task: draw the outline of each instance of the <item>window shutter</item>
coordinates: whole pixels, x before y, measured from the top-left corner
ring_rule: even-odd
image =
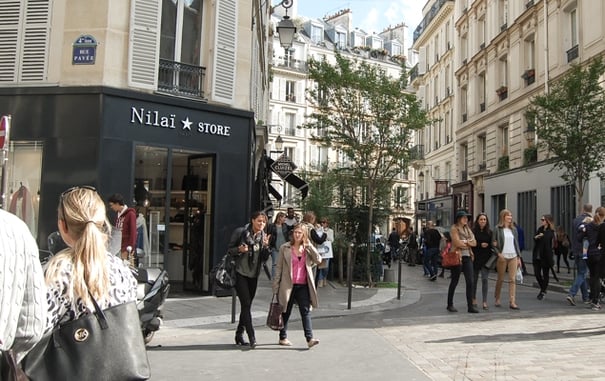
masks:
[[[236,69],[237,23],[237,2],[234,0],[217,0],[216,28],[215,33],[216,38],[215,43],[214,68],[212,86],[212,97],[215,101],[231,104],[234,99]]]
[[[48,43],[50,24],[50,0],[30,0],[26,1],[23,44],[21,52],[21,63],[20,67],[19,80],[23,82],[42,81],[46,80],[46,63],[48,60]]]
[[[0,83],[12,82],[16,82],[17,74],[16,68],[17,64],[18,38],[19,30],[20,8],[20,0],[6,2],[0,3],[0,14],[2,14],[2,21],[0,24]]]
[[[427,52],[425,51],[427,50],[425,46],[421,46],[419,50],[419,51],[418,74],[422,75],[426,73],[427,60],[426,57]]]
[[[128,85],[132,87],[153,90],[157,90],[157,83],[159,59],[160,18],[161,12],[160,5],[162,1],[154,0],[134,0],[132,3],[130,19],[130,31],[128,79]]]
[[[23,1],[4,1],[0,3],[0,13],[2,17],[2,23],[0,23],[0,83],[33,82],[46,80],[46,63],[48,59],[48,43],[50,24],[50,0]]]

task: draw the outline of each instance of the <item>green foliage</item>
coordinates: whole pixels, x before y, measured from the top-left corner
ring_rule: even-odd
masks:
[[[572,65],[568,72],[554,82],[548,94],[540,95],[533,98],[526,114],[526,118],[534,122],[539,140],[539,146],[548,150],[552,155],[553,168],[562,172],[561,178],[567,182],[575,184],[577,195],[578,205],[581,205],[585,188],[592,175],[602,169],[602,164],[605,159],[605,98],[600,79],[605,72],[605,66],[600,56],[586,66]],[[603,177],[603,172],[597,174]]]
[[[336,51],[334,66],[325,59],[309,61],[309,77],[316,84],[308,89],[308,100],[314,108],[304,127],[313,131],[312,140],[323,146],[337,149],[345,155],[346,161],[335,168],[330,168],[347,181],[345,184],[352,189],[349,208],[356,209],[367,208],[367,230],[366,238],[370,236],[374,210],[386,198],[383,192],[389,192],[396,177],[401,173],[407,171],[410,161],[410,147],[413,137],[413,132],[426,126],[430,122],[415,95],[405,91],[408,83],[406,69],[403,65],[400,78],[392,78],[380,66],[345,58]],[[347,221],[350,232],[359,230],[359,221]],[[370,262],[370,253],[368,249],[366,260],[369,282],[371,285]],[[364,206],[359,203],[359,197],[354,196],[361,190],[366,194]]]
[[[537,161],[537,147],[535,146],[530,146],[524,150],[524,165],[528,165]]]
[[[503,156],[501,156],[498,160],[498,171],[501,171],[509,169],[509,156],[507,155]]]

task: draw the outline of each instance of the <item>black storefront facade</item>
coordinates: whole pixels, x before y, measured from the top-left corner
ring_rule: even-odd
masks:
[[[225,252],[228,238],[234,228],[245,223],[256,201],[252,199],[255,168],[255,134],[253,112],[215,106],[178,98],[102,87],[79,88],[30,88],[0,89],[0,114],[13,116],[9,141],[17,147],[35,142],[40,156],[39,184],[30,178],[28,182],[32,194],[37,194],[35,235],[41,248],[46,247],[46,236],[56,229],[56,209],[60,194],[66,189],[75,185],[94,185],[105,200],[112,193],[122,193],[130,206],[135,206],[145,221],[145,265],[165,267],[174,283],[182,282],[186,288],[202,291],[209,291],[209,271]],[[22,184],[19,163],[13,163],[11,188]],[[10,198],[14,189],[6,189],[5,193]]]

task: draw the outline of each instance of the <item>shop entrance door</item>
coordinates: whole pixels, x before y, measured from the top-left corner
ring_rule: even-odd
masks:
[[[183,240],[183,286],[185,290],[205,292],[209,291],[210,251],[212,236],[213,191],[214,155],[206,154],[197,154],[188,156],[186,175],[183,182],[185,194],[185,206],[184,215],[188,217],[184,219]]]

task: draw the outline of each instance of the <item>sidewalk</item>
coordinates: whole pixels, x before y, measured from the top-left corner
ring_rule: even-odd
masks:
[[[410,267],[402,264],[402,285],[399,301],[397,297],[397,288],[371,288],[353,287],[351,291],[351,308],[348,310],[348,289],[346,285],[342,285],[336,281],[330,281],[327,286],[318,289],[319,303],[319,308],[312,312],[314,319],[320,318],[344,316],[399,308],[411,305],[419,301],[423,290],[436,288],[435,283],[427,281],[423,275],[421,266]],[[161,331],[183,328],[199,328],[210,326],[217,328],[232,329],[232,297],[198,296],[180,294],[176,297],[169,297],[165,305],[164,322]],[[264,326],[268,308],[272,296],[271,283],[262,273],[253,305],[252,314],[255,326]],[[562,267],[562,272],[557,274],[559,282],[555,281],[551,273],[549,291],[553,292],[566,293],[569,285],[573,281],[574,271],[567,275],[567,269]],[[528,262],[527,267],[529,274],[525,276],[523,286],[538,288],[533,272],[533,267]],[[235,300],[235,320],[238,321],[239,307],[239,301]],[[490,280],[495,281],[497,276],[494,271],[490,276]],[[444,287],[449,283],[446,278],[446,282],[440,282],[439,288]],[[292,320],[300,319],[298,314],[292,314]]]
[[[318,289],[319,308],[312,312],[314,318],[343,316],[399,308],[416,303],[420,298],[420,291],[412,286],[419,280],[405,277],[415,277],[412,271],[405,271],[399,301],[397,297],[397,288],[374,288],[352,287],[351,292],[351,308],[347,309],[349,292],[347,286],[334,281],[329,281],[327,286]],[[165,305],[164,322],[161,330],[177,328],[191,328],[212,325],[221,325],[225,328],[231,328],[232,297],[198,296],[190,296],[173,298],[169,297]],[[252,309],[252,314],[255,326],[265,324],[268,308],[272,294],[271,283],[262,273]],[[239,312],[239,301],[235,300],[237,322]],[[299,320],[298,314],[292,314],[291,320]]]

